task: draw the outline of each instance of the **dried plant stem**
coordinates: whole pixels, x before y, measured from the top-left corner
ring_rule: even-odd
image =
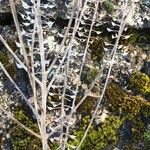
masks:
[[[77,150],[79,150],[86,137],[89,130],[91,126],[96,114],[98,110],[102,100],[105,93],[106,89],[109,79],[110,74],[112,69],[113,64],[112,62],[114,62],[114,60],[119,43],[120,39],[120,38],[124,29],[126,22],[125,18],[126,14],[124,13],[122,17],[120,27],[119,25],[119,30],[117,39],[113,48],[112,50],[111,64],[110,62],[109,65],[108,71],[105,82],[101,95],[99,99],[96,107],[93,114],[89,124],[84,134],[84,135],[81,140],[77,148]],[[127,7],[128,0],[127,0],[125,4],[124,5],[125,11]]]
[[[32,78],[30,70],[30,65],[28,57],[26,51],[23,40],[22,33],[20,28],[18,19],[16,10],[15,5],[15,4],[14,0],[9,0],[10,5],[12,14],[14,19],[15,24],[18,36],[22,49],[23,53],[24,61],[26,65],[27,71],[30,81],[30,82],[32,86]]]
[[[27,72],[28,72],[27,68],[24,64],[19,58],[13,51],[8,44],[4,38],[0,35],[0,40],[4,45],[10,53],[15,59],[19,64],[21,66],[22,66],[23,69]],[[41,82],[38,78],[37,79],[35,75],[31,73],[32,78],[34,78],[37,83],[41,86]]]
[[[3,70],[5,74],[11,82],[15,87],[20,94],[28,105],[36,116],[38,117],[36,118],[39,118],[39,114],[37,113],[35,109],[30,103],[27,98],[20,89],[11,77],[1,62],[0,61],[0,66],[2,70]]]

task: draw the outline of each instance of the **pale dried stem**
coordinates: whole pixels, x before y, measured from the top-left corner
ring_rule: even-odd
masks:
[[[26,65],[27,71],[30,81],[30,82],[32,86],[32,78],[30,70],[30,65],[28,57],[26,51],[25,46],[23,40],[22,34],[19,23],[18,19],[15,5],[14,0],[9,0],[10,5],[11,9],[11,10],[13,17],[17,32],[20,44],[21,44],[21,46],[23,53],[24,61]]]
[[[97,105],[95,109],[89,124],[85,132],[83,137],[80,142],[77,148],[77,150],[79,150],[86,137],[89,130],[91,126],[96,114],[98,110],[100,105],[105,93],[106,89],[109,79],[110,74],[112,69],[113,63],[110,63],[109,66],[108,71],[105,82],[101,95],[101,96],[98,101]],[[121,20],[121,23],[119,27],[119,30],[117,39],[114,46],[112,50],[112,53],[111,62],[114,62],[114,60],[116,53],[120,38],[123,32],[125,25],[126,22],[125,19],[126,14],[124,12]],[[126,11],[127,6],[128,0],[127,0],[124,7]]]
[[[43,30],[41,17],[40,12],[41,14],[40,6],[41,8],[40,0],[38,0],[37,3],[35,11],[35,22],[37,26],[37,31],[39,43],[40,54],[41,64],[41,74],[42,78],[41,95],[41,109],[42,107],[41,114],[41,130],[42,142],[42,146],[43,150],[47,150],[47,141],[46,124],[46,110],[47,94],[47,76],[45,62],[45,56],[44,43]]]
[[[63,49],[65,44],[66,38],[67,40],[68,35],[71,25],[72,22],[74,18],[75,11],[76,9],[80,12],[81,11],[79,19],[75,18],[79,21],[75,24],[77,25],[74,25],[72,35],[69,43],[67,49],[66,47],[66,51],[62,60],[60,65],[58,67],[54,75],[54,76],[48,86],[47,90],[49,91],[49,90],[55,79],[55,77],[59,71],[59,70],[65,59],[68,52],[72,46],[71,46],[72,44],[71,43],[74,38],[75,38],[75,34],[76,34],[82,18],[85,10],[86,9],[86,5],[88,0],[85,0],[84,5],[82,9],[81,8],[77,8],[76,5],[78,2],[78,0],[75,0],[74,2],[74,6],[72,11],[71,13],[71,17],[70,19],[65,33],[64,36],[63,40],[59,49],[59,51],[56,56],[49,69],[48,70],[48,74],[57,60],[58,57],[60,53]]]
[[[35,109],[30,103],[27,98],[20,89],[11,77],[1,62],[0,61],[0,66],[2,70],[3,70],[5,74],[11,82],[15,87],[20,94],[23,98],[24,100],[31,109],[35,115],[39,118],[39,114],[37,113]]]
[[[23,69],[27,72],[28,72],[27,68],[24,64],[14,52],[10,47],[4,38],[0,35],[0,40],[4,45],[10,53],[15,59],[19,64],[21,66],[22,66]],[[37,78],[36,77],[35,75],[31,73],[32,78],[34,78],[36,82],[40,85],[41,85],[41,81]]]
[[[92,31],[96,17],[98,7],[99,1],[100,0],[98,0],[95,5],[96,6],[94,10],[94,13],[92,21],[89,32],[88,37],[86,44],[84,53],[83,58],[81,65],[80,71],[79,74],[79,80],[80,80],[83,68],[85,61],[88,48],[88,47],[90,40]],[[74,100],[73,98],[72,109],[70,115],[71,117],[74,112],[75,103],[77,94],[78,93],[79,85],[81,83],[78,82],[76,86],[75,95]],[[68,135],[69,129],[70,127],[68,126],[66,135],[67,133]],[[68,138],[65,139],[65,143],[64,146],[66,143]],[[82,13],[84,13],[83,11]],[[85,5],[84,6],[85,8]]]

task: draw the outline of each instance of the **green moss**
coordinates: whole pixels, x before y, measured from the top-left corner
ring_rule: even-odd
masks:
[[[95,98],[88,96],[84,101],[79,107],[77,110],[78,115],[79,114],[86,115],[90,115],[94,107]],[[81,99],[82,98],[78,97],[76,102],[78,103]]]
[[[145,130],[144,127],[144,123],[142,121],[140,117],[137,117],[133,119],[132,122],[132,126],[131,130],[132,136],[132,141],[135,142],[140,141],[142,136],[141,132],[142,134]]]
[[[132,74],[129,78],[129,84],[132,89],[134,89],[134,91],[140,92],[142,94],[146,94],[150,93],[150,78],[144,73],[138,72],[136,72]]]
[[[17,125],[18,124],[13,123],[10,128],[9,130],[11,138],[12,144],[14,150],[23,150],[28,149],[37,150],[41,150],[41,140],[32,135],[26,131],[22,128]],[[23,124],[32,130],[37,133],[39,133],[38,127],[36,122],[33,122],[33,121],[29,116],[22,108],[23,107],[17,107],[17,108],[14,113],[16,119],[17,119]]]
[[[148,43],[150,40],[150,35],[148,33],[149,29],[147,28],[141,29],[129,28],[128,30],[128,34],[132,34],[131,35],[128,41],[130,41],[128,42],[132,44],[141,43]]]
[[[104,6],[109,13],[112,13],[113,12],[115,8],[114,7],[114,3],[110,0],[105,0],[103,3]]]
[[[136,150],[137,148],[137,144],[141,143],[140,144],[144,142],[143,135],[146,129],[144,124],[139,116],[138,116],[134,118],[131,119],[133,120],[129,120],[132,122],[131,127],[131,134],[130,132],[131,137],[128,141],[125,146],[125,150],[131,150],[129,149],[133,150]],[[143,147],[140,148],[143,150]]]
[[[111,116],[107,118],[106,118],[105,122],[101,124],[100,123],[97,127],[91,126],[90,130],[84,142],[81,147],[81,150],[100,150],[108,146],[112,146],[112,147],[116,145],[118,138],[117,130],[120,126],[122,124],[122,120],[120,120],[120,118],[115,116]],[[78,145],[80,141],[83,136],[87,125],[91,117],[87,116],[86,117],[82,119],[82,122],[79,129],[74,130],[73,132],[76,137],[77,140],[71,140],[70,139],[69,144],[74,145]]]
[[[136,143],[129,143],[125,145],[124,150],[136,150],[135,145],[134,144]]]
[[[14,64],[12,64],[9,62],[9,58],[7,52],[1,51],[0,52],[0,62],[4,65],[6,70],[8,71],[9,75],[13,78],[15,78],[16,74],[16,70]]]
[[[96,68],[89,69],[89,68],[83,71],[81,77],[81,81],[86,84],[88,85],[91,84],[91,83],[95,78],[99,71],[98,68],[94,67]]]
[[[105,53],[103,48],[104,46],[104,42],[102,38],[98,38],[94,39],[94,40],[90,45],[89,49],[91,50],[91,57],[93,61],[98,61],[98,62],[102,60],[104,56]]]
[[[146,129],[143,134],[142,137],[143,137],[143,141],[144,145],[143,150],[147,150],[150,149],[150,129]]]
[[[115,84],[112,83],[107,86],[105,97],[106,95],[105,99],[106,99],[104,103],[105,103],[105,107],[107,107],[110,111],[115,112],[118,114],[120,111],[120,106],[122,105],[121,102],[123,102],[125,96],[126,98],[127,94],[127,93],[122,90],[121,89],[120,87]]]
[[[5,65],[8,64],[8,60],[9,60],[8,56],[6,52],[0,51],[0,62]]]
[[[98,69],[96,68],[92,68],[90,73],[91,81],[93,81],[98,73]]]
[[[128,115],[137,115],[135,114],[139,113],[143,106],[144,106],[148,105],[146,99],[145,101],[142,97],[138,96],[130,96],[118,86],[116,84],[110,83],[112,84],[109,84],[106,90],[106,97],[105,106],[112,112],[118,115],[121,114],[126,115],[130,114]]]
[[[133,32],[129,39],[129,43],[134,44],[138,41],[139,37],[140,36],[138,32],[134,31],[136,32]]]
[[[56,142],[48,144],[50,145],[50,148],[51,150],[55,150],[59,149],[59,144],[60,146],[59,142]]]
[[[144,119],[149,118],[150,118],[150,102],[148,101],[146,106],[142,107],[141,112],[141,114],[146,118]]]
[[[15,43],[16,39],[11,38],[13,39],[8,39],[7,42],[10,47],[13,51],[14,52],[15,52],[19,49],[18,48],[16,45],[16,41]]]

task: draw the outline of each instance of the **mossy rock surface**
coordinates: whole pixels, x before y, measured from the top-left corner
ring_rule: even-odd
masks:
[[[129,87],[134,91],[138,93],[145,94],[150,94],[150,78],[144,73],[138,72],[136,72],[132,74],[129,78]]]
[[[92,111],[94,108],[94,104],[96,100],[95,98],[88,96],[84,101],[79,107],[77,110],[78,115],[79,114],[82,114],[83,116],[88,115],[90,115]],[[78,97],[76,102],[78,103],[81,99],[81,97]]]
[[[80,150],[101,150],[105,148],[110,146],[113,148],[115,147],[117,143],[118,137],[117,129],[119,128],[122,123],[122,121],[119,117],[115,116],[109,116],[104,122],[100,124],[96,127],[92,125],[85,140],[82,145]],[[73,131],[73,135],[75,135],[77,140],[69,140],[69,144],[74,145],[78,145],[83,136],[85,132],[85,130],[90,120],[90,116],[86,116],[81,120],[81,124],[80,124],[78,129],[74,129]]]
[[[97,39],[96,37],[93,41],[93,43],[92,41],[89,47],[89,48],[91,52],[91,58],[93,61],[97,61],[100,62],[103,58],[105,53],[103,48],[104,46],[104,39],[99,37]]]
[[[128,30],[128,34],[132,34],[131,35],[128,41],[130,42],[128,43],[134,44],[145,43],[149,43],[150,39],[150,33],[149,28],[139,29],[133,28],[129,28]]]
[[[82,74],[81,75],[81,79],[82,83],[84,83],[88,85],[92,83],[92,82],[95,78],[99,71],[99,69],[95,67],[96,68],[90,68],[92,69],[88,68],[84,68]]]
[[[30,149],[35,150],[42,150],[41,140],[36,137],[33,135],[32,135],[25,130],[21,127],[19,126],[15,123],[13,123],[10,128],[9,130],[12,143],[13,149],[16,150],[26,150]],[[34,121],[33,120],[29,115],[22,107],[18,106],[16,110],[15,108],[14,114],[15,118],[27,127],[34,131],[35,133],[39,133],[38,126],[36,122]]]
[[[143,98],[139,96],[131,96],[126,93],[128,92],[123,91],[117,84],[113,83],[112,83],[108,85],[106,91],[106,99],[104,103],[105,103],[106,108],[107,108],[112,112],[118,115],[121,114],[125,115],[126,113],[126,115],[130,114],[131,115],[135,115],[141,111],[139,110],[143,109],[141,108],[150,104]]]
[[[105,8],[108,13],[114,13],[112,12],[116,9],[115,8],[113,1],[109,0],[105,0],[103,3],[103,4]]]
[[[16,70],[15,65],[14,63],[10,63],[10,59],[7,52],[2,50],[1,52],[0,50],[0,62],[2,63],[9,74],[13,79],[16,77],[16,72],[17,74]]]

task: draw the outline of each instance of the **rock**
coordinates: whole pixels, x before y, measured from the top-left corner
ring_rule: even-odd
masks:
[[[13,18],[11,13],[9,12],[5,12],[7,13],[0,13],[0,18],[1,22],[0,20],[0,25],[4,25],[2,26],[6,25],[9,25],[13,23]]]
[[[150,61],[144,61],[144,63],[142,67],[141,72],[146,73],[149,77],[150,75]]]
[[[120,135],[119,142],[119,146],[118,144],[119,149],[123,149],[123,148],[130,139],[132,135],[131,134],[132,122],[129,120],[128,120],[122,125],[121,125],[118,132],[119,132],[119,137]]]
[[[13,25],[6,25],[4,26],[0,25],[0,35],[5,39],[8,41],[11,40],[11,41],[16,39],[15,30],[15,26]],[[2,45],[3,44],[0,44],[0,49]]]
[[[150,1],[148,0],[143,0],[143,4],[149,7],[150,7]]]
[[[0,25],[4,25],[2,26],[6,25],[10,25],[13,24],[13,19],[10,6],[9,1],[10,0],[0,0]],[[20,10],[20,5],[21,7],[20,0],[15,0],[16,10],[19,15],[18,11],[19,13]]]
[[[7,0],[0,0],[0,25],[7,25],[12,24],[13,19],[12,16],[11,11],[9,5],[9,1]]]
[[[9,3],[9,0],[0,0],[0,13],[4,13],[12,11],[10,9]]]

